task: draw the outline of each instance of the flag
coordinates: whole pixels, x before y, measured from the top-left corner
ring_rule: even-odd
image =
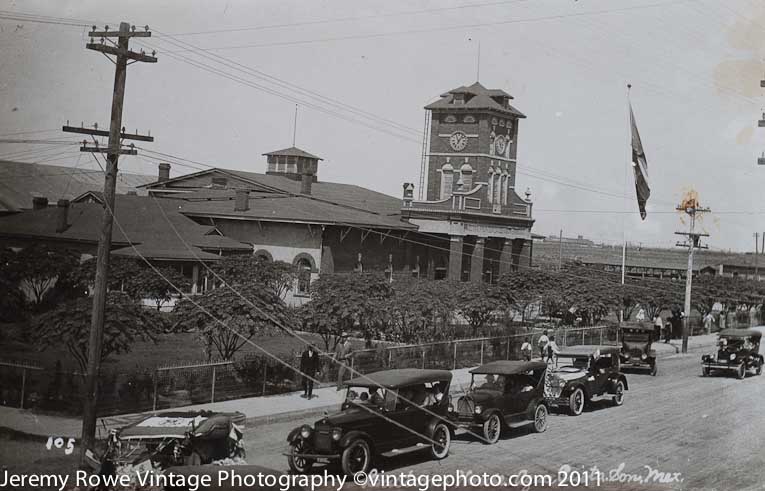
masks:
[[[643,221],[646,217],[646,205],[647,201],[650,196],[650,189],[648,181],[647,162],[635,120],[631,104],[630,105],[631,141],[632,165],[634,174],[637,199],[640,214]]]

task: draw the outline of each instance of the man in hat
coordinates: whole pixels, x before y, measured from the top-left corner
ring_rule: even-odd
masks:
[[[538,346],[540,353],[540,359],[544,361],[547,350],[547,346],[549,342],[548,331],[544,329],[542,336],[538,340]]]
[[[343,339],[338,344],[335,351],[335,360],[338,365],[338,372],[337,391],[342,390],[344,383],[344,379],[346,372],[350,371],[350,366],[352,354],[352,347],[349,338],[349,334],[344,332],[341,337]]]
[[[304,393],[302,397],[309,399],[312,399],[312,392],[314,384],[314,380],[319,372],[319,359],[318,355],[315,351],[313,345],[308,345],[307,349],[301,354],[300,370],[303,375],[303,383]]]

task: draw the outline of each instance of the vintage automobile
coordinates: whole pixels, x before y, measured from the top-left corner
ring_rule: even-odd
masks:
[[[390,457],[414,451],[427,449],[434,459],[444,459],[448,454],[453,430],[447,415],[449,388],[452,377],[451,372],[443,370],[395,369],[377,372],[355,378],[347,382],[346,398],[339,412],[323,417],[312,426],[303,425],[292,430],[287,438],[291,450],[287,454],[289,467],[293,472],[305,473],[317,462],[340,462],[342,470],[346,475],[354,475],[359,472],[367,472],[376,456]]]
[[[482,436],[485,443],[494,444],[499,440],[503,429],[532,422],[535,432],[545,432],[548,424],[548,412],[544,396],[544,382],[547,364],[540,361],[495,361],[480,366],[470,371],[472,375],[470,391],[456,400],[456,406],[449,404],[449,414],[456,427],[465,428],[474,433]]]
[[[738,379],[744,379],[748,370],[754,370],[756,375],[761,375],[763,367],[763,356],[758,353],[762,332],[751,329],[725,329],[719,333],[716,352],[702,355],[702,376],[708,376],[714,371],[734,371]]]
[[[242,437],[245,419],[245,415],[241,413],[219,413],[208,411],[186,411],[184,412],[165,412],[143,418],[118,430],[112,430],[109,435],[106,450],[100,460],[101,467],[115,467],[129,464],[161,469],[181,465],[199,465],[229,458],[243,458],[245,454]]]
[[[656,359],[656,351],[652,348],[655,332],[654,327],[647,324],[636,323],[623,325],[620,329],[620,337],[622,340],[622,344],[620,356],[620,361],[623,369],[629,367],[633,368],[648,369],[653,377],[656,375],[658,370]]]
[[[587,404],[596,398],[610,397],[614,405],[619,406],[623,404],[624,394],[628,387],[625,375],[619,371],[619,362],[620,346],[581,345],[561,348],[552,371],[548,372],[545,382],[545,396],[549,404],[561,408],[566,408],[571,415],[580,415]]]

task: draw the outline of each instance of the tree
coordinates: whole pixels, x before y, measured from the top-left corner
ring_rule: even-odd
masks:
[[[274,294],[272,290],[259,283],[251,283],[209,290],[202,295],[193,297],[184,297],[175,307],[174,312],[178,325],[195,329],[200,339],[209,350],[208,359],[214,348],[222,360],[230,360],[255,335],[275,333],[281,326],[292,327],[294,323],[291,313],[283,300]]]
[[[471,333],[473,337],[477,336],[480,330],[493,319],[498,308],[502,307],[502,302],[496,293],[497,288],[487,283],[461,283],[456,289],[456,309],[468,322],[471,328]]]
[[[229,256],[225,257],[211,266],[213,272],[229,285],[240,285],[252,283],[260,283],[267,287],[277,296],[284,299],[287,293],[292,290],[296,277],[296,270],[294,265],[281,261],[271,261],[262,257],[248,254]],[[216,283],[220,283],[221,279],[215,278]]]
[[[393,293],[390,283],[381,273],[353,273],[351,274],[325,274],[312,284],[311,293],[311,301],[303,307],[302,318],[306,320],[306,329],[323,337],[327,350],[332,342],[336,343],[338,334],[359,328],[369,347],[373,338],[378,336],[385,326],[385,311],[386,301]]]
[[[61,304],[54,309],[37,317],[33,324],[32,334],[37,345],[42,349],[65,346],[77,363],[83,376],[87,370],[89,337],[92,311],[92,298],[79,298]],[[163,331],[163,320],[161,316],[140,306],[126,294],[118,292],[110,292],[107,297],[104,321],[104,330],[101,357],[102,362],[112,355],[127,353],[131,350],[137,340],[147,340],[156,341],[157,335]]]
[[[506,306],[521,315],[522,322],[526,322],[526,317],[532,305],[541,303],[545,295],[550,294],[555,288],[557,284],[557,279],[555,274],[545,270],[525,268],[502,275],[498,280],[496,293]]]
[[[36,244],[22,249],[15,254],[15,268],[17,272],[20,286],[29,296],[34,311],[41,311],[44,307],[45,300],[59,280],[64,281],[66,276],[75,268],[79,261],[79,257],[73,252],[52,249],[42,244]]]
[[[449,329],[449,320],[456,309],[457,301],[457,289],[460,284],[444,280],[437,281],[409,279],[395,283],[394,295],[388,298],[385,310],[390,337],[397,341],[407,343],[428,342],[451,338],[452,334]]]
[[[20,289],[21,276],[15,252],[9,249],[0,249],[0,289],[3,293],[0,297],[0,321],[13,321],[23,317],[24,313],[25,301],[24,296]]]

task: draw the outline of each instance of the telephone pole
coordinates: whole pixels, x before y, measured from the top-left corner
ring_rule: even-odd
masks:
[[[83,407],[82,434],[80,461],[81,465],[86,463],[88,452],[94,448],[96,428],[97,383],[99,374],[103,339],[104,317],[109,269],[116,182],[119,154],[137,154],[131,143],[131,149],[122,149],[122,139],[153,141],[153,137],[126,133],[122,125],[122,117],[126,76],[128,61],[155,63],[157,59],[142,52],[138,53],[129,50],[129,42],[131,37],[151,37],[148,26],[142,31],[137,31],[135,27],[122,21],[118,31],[110,30],[107,25],[103,31],[97,31],[95,25],[89,34],[90,41],[85,48],[115,57],[115,77],[109,131],[79,127],[64,126],[62,131],[90,135],[93,139],[96,145],[90,148],[84,140],[80,151],[106,153],[107,157],[103,198],[105,208],[99,235],[92,313],[88,350],[86,380]],[[100,147],[95,139],[96,136],[108,136],[108,144],[106,148]],[[94,42],[94,38],[100,38],[100,44]],[[112,42],[111,38],[117,38],[117,43]]]
[[[755,231],[754,235],[755,241],[755,258],[754,256],[755,264],[755,280],[759,280],[759,262],[758,257],[759,259],[759,233]]]
[[[709,247],[700,245],[700,237],[709,237],[709,234],[696,232],[695,229],[696,214],[709,212],[710,208],[703,208],[699,206],[696,199],[690,199],[685,206],[678,206],[676,210],[685,212],[690,218],[689,232],[674,232],[678,235],[683,235],[687,237],[686,242],[679,242],[675,245],[682,247],[688,247],[688,261],[686,281],[684,309],[685,315],[683,324],[682,353],[687,353],[690,330],[691,294],[694,250],[698,248],[705,249]]]

